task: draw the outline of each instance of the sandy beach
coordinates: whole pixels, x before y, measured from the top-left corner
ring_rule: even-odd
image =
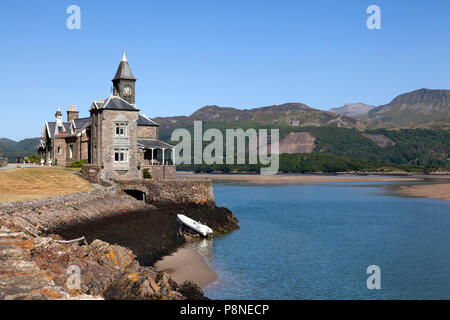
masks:
[[[161,272],[165,272],[171,276],[173,280],[180,284],[186,281],[191,281],[202,287],[217,280],[218,276],[216,272],[210,268],[204,259],[195,249],[189,248],[180,248],[170,256],[166,256],[155,264],[155,268]]]
[[[314,183],[337,182],[402,182],[419,181],[422,180],[414,177],[386,176],[367,176],[345,175],[338,175],[334,176],[330,175],[284,175],[264,176],[256,174],[202,174],[186,173],[176,173],[180,176],[193,176],[203,178],[207,178],[217,182],[228,182],[226,181],[243,182],[257,184],[273,184],[296,183]]]

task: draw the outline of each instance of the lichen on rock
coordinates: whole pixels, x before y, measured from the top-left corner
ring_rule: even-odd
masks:
[[[203,294],[200,288],[193,284],[186,283],[180,286],[171,279],[167,274],[158,272],[152,267],[143,267],[136,261],[133,253],[128,249],[117,245],[113,245],[100,240],[95,240],[89,245],[81,245],[76,243],[68,244],[59,243],[48,237],[34,237],[21,232],[15,232],[3,226],[0,230],[0,299],[81,299],[86,300],[109,299],[181,300],[185,299],[202,298]],[[68,271],[70,266],[78,266],[80,271],[80,287],[75,289],[67,287]]]

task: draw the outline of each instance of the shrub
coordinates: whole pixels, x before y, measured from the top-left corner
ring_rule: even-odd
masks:
[[[143,178],[146,179],[152,179],[152,176],[148,169],[143,169]]]
[[[86,161],[84,160],[76,160],[78,161],[74,161],[71,165],[71,168],[81,168],[85,163],[86,165]]]
[[[33,154],[28,158],[30,163],[40,163],[40,158],[37,154]]]

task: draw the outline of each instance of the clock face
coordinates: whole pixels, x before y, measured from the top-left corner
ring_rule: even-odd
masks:
[[[132,90],[130,86],[125,86],[123,89],[123,94],[126,95],[131,95],[131,92]]]

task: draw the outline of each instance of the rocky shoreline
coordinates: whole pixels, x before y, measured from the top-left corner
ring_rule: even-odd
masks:
[[[117,245],[112,245],[100,240],[93,241],[90,245],[74,243],[70,244],[60,243],[49,237],[34,237],[21,232],[15,232],[3,227],[0,230],[0,299],[6,300],[27,299],[36,299],[51,300],[55,299],[72,300],[134,299],[151,300],[160,299],[167,300],[204,299],[201,289],[193,283],[187,282],[180,285],[176,283],[165,273],[159,273],[152,267],[141,267],[130,250]],[[76,266],[80,271],[80,285],[70,282],[68,270]]]
[[[187,215],[191,218],[209,226],[214,230],[216,236],[238,229],[237,220],[228,209],[214,206],[193,205],[185,206],[172,206],[166,205],[159,207],[151,206],[130,210],[123,210],[116,214],[85,222],[81,224],[73,224],[49,230],[46,234],[56,234],[65,239],[74,239],[84,236],[88,242],[98,239],[130,248],[136,256],[140,264],[147,266],[151,266],[165,256],[169,255],[186,243],[185,237],[176,216],[181,213]]]
[[[0,205],[0,299],[168,299],[172,300],[187,299],[205,299],[201,288],[190,282],[179,284],[172,280],[170,276],[163,272],[158,272],[153,266],[155,262],[184,245],[185,239],[176,217],[179,212],[210,226],[218,234],[232,231],[238,228],[236,219],[228,209],[217,207],[209,201],[204,204],[190,203],[170,203],[158,204],[159,207],[139,201],[121,192],[117,188],[111,187],[106,189],[42,200]],[[72,266],[80,267],[81,283],[80,289],[72,290],[67,286],[68,270]],[[86,243],[63,243],[58,240],[67,240],[76,239],[84,236]]]

